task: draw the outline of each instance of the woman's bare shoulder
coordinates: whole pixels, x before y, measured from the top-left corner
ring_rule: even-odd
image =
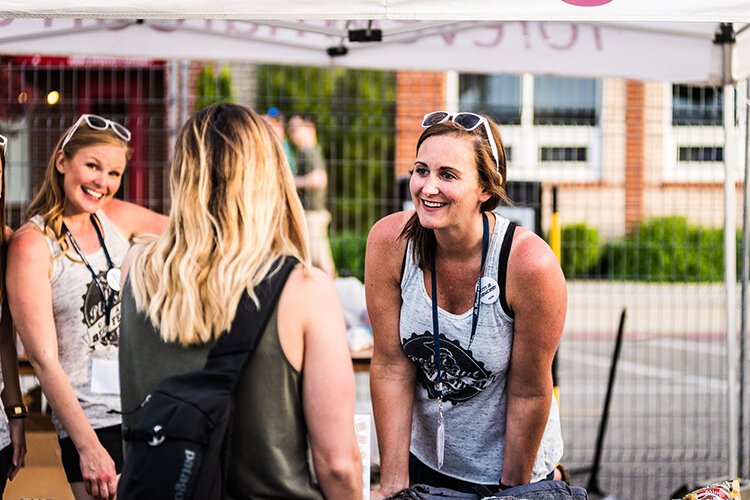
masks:
[[[543,239],[533,232],[523,227],[518,227],[514,236],[509,258],[513,265],[508,267],[521,274],[534,273],[542,273],[556,270],[560,267],[555,255],[550,247]]]
[[[369,233],[368,242],[390,244],[397,243],[405,226],[415,211],[401,211],[386,216],[377,221],[372,227]]]
[[[389,215],[379,220],[372,228],[368,237],[365,266],[365,284],[386,283],[382,280],[389,280],[396,284],[398,283],[407,243],[406,238],[401,237],[404,227],[414,212],[410,210]]]
[[[307,296],[312,299],[321,294],[334,289],[333,283],[326,273],[320,269],[314,267],[306,268],[303,264],[298,264],[290,273],[284,288],[285,292],[289,291],[293,295],[298,297]]]
[[[8,260],[7,264],[9,269],[15,270],[25,275],[45,272],[51,272],[52,256],[46,237],[38,226],[32,222],[27,222],[12,234],[8,244]],[[49,269],[41,263],[47,262]]]
[[[8,237],[10,232],[10,246],[16,250],[27,249],[38,249],[42,248],[46,250],[47,248],[46,238],[39,226],[32,222],[26,222],[17,231],[12,231],[6,227],[6,237]]]

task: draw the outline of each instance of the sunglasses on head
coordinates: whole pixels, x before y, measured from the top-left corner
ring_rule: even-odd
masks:
[[[100,116],[91,114],[82,114],[71,128],[62,143],[61,150],[64,150],[65,147],[82,123],[85,122],[90,129],[97,130],[105,130],[109,127],[120,138],[126,142],[129,142],[131,138],[131,132],[121,124]]]
[[[489,123],[485,117],[474,113],[468,112],[451,113],[447,111],[434,111],[423,116],[421,126],[427,128],[449,120],[468,131],[472,131],[476,129],[482,124],[486,137],[490,145],[497,168],[499,172],[499,152],[494,137],[490,128]]]
[[[0,135],[0,149],[2,149],[2,152],[5,153],[8,140],[7,139],[4,135]]]

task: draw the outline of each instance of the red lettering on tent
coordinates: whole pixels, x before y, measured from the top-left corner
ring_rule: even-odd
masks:
[[[441,35],[443,39],[447,45],[453,45],[455,40],[456,34],[455,32],[448,32]]]
[[[577,42],[579,30],[577,25],[573,24],[570,24],[570,38],[568,42],[564,44],[559,44],[554,42],[550,40],[550,36],[547,29],[547,22],[543,22],[539,24],[539,29],[543,39],[544,39],[551,48],[558,50],[567,50],[571,48]]]
[[[504,26],[501,24],[494,28],[495,36],[493,40],[488,42],[476,41],[473,43],[477,46],[482,47],[489,47],[498,46],[502,41],[504,33]]]

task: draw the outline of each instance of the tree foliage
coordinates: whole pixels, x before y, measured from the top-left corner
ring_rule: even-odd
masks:
[[[392,209],[391,200],[395,199],[394,156],[395,132],[395,76],[394,72],[309,67],[264,65],[256,68],[257,97],[255,106],[261,113],[270,107],[277,107],[288,118],[297,113],[313,114],[318,126],[318,140],[328,164],[329,183],[328,204],[333,216],[332,233],[350,230],[359,235],[365,235],[373,223]]]
[[[213,64],[207,64],[202,69],[198,77],[196,88],[196,96],[195,111],[200,110],[212,104],[220,102],[233,102],[235,99],[232,85],[231,70],[227,67],[222,67],[217,78]]]

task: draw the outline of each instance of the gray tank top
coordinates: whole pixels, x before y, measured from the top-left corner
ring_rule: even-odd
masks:
[[[462,480],[482,484],[497,484],[502,474],[505,439],[507,400],[506,385],[514,331],[512,316],[503,307],[500,299],[491,304],[481,304],[475,336],[469,348],[472,319],[472,308],[461,314],[454,314],[438,308],[441,344],[441,359],[443,382],[448,388],[443,409],[445,433],[444,464],[439,473]],[[426,290],[423,271],[414,263],[412,242],[408,242],[401,285],[400,336],[404,352],[417,366],[417,385],[415,390],[410,451],[422,462],[437,471],[436,439],[438,402],[434,386],[437,380],[433,343],[432,302]],[[557,404],[553,396],[548,420],[532,471],[532,482],[542,479],[551,471],[562,456],[563,446]],[[497,279],[499,269],[507,269],[507,261],[500,262],[500,249],[510,221],[496,215],[496,222],[489,244],[485,275]]]
[[[110,289],[106,283],[107,260],[102,248],[90,254],[86,254],[86,258],[98,276],[106,293],[114,293],[109,328],[105,323],[105,301],[89,270],[72,247],[64,253],[57,242],[44,233],[44,221],[39,215],[29,219],[40,228],[45,235],[53,260],[53,271],[51,279],[53,310],[60,362],[69,379],[78,400],[90,424],[97,429],[119,424],[121,420],[119,415],[107,412],[120,409],[119,395],[106,387],[97,386],[92,379],[92,371],[105,367],[112,367],[117,360],[120,314],[120,294]],[[129,247],[129,242],[100,209],[96,214],[102,226],[105,243],[115,267],[119,268]],[[59,437],[64,438],[68,435],[53,410],[52,419]]]
[[[278,334],[277,308],[272,314],[258,347],[241,379],[235,402],[230,444],[227,494],[229,499],[288,499],[321,500],[323,496],[314,482],[308,459],[307,433],[302,406],[302,374],[293,368],[283,353]],[[202,369],[213,343],[184,348],[176,344],[164,343],[150,321],[137,310],[128,280],[123,291],[123,314],[120,350],[120,369],[122,406],[124,410],[123,425],[127,427],[137,421],[139,413],[128,414],[128,410],[136,408],[164,377]],[[129,455],[126,442],[125,459]]]

